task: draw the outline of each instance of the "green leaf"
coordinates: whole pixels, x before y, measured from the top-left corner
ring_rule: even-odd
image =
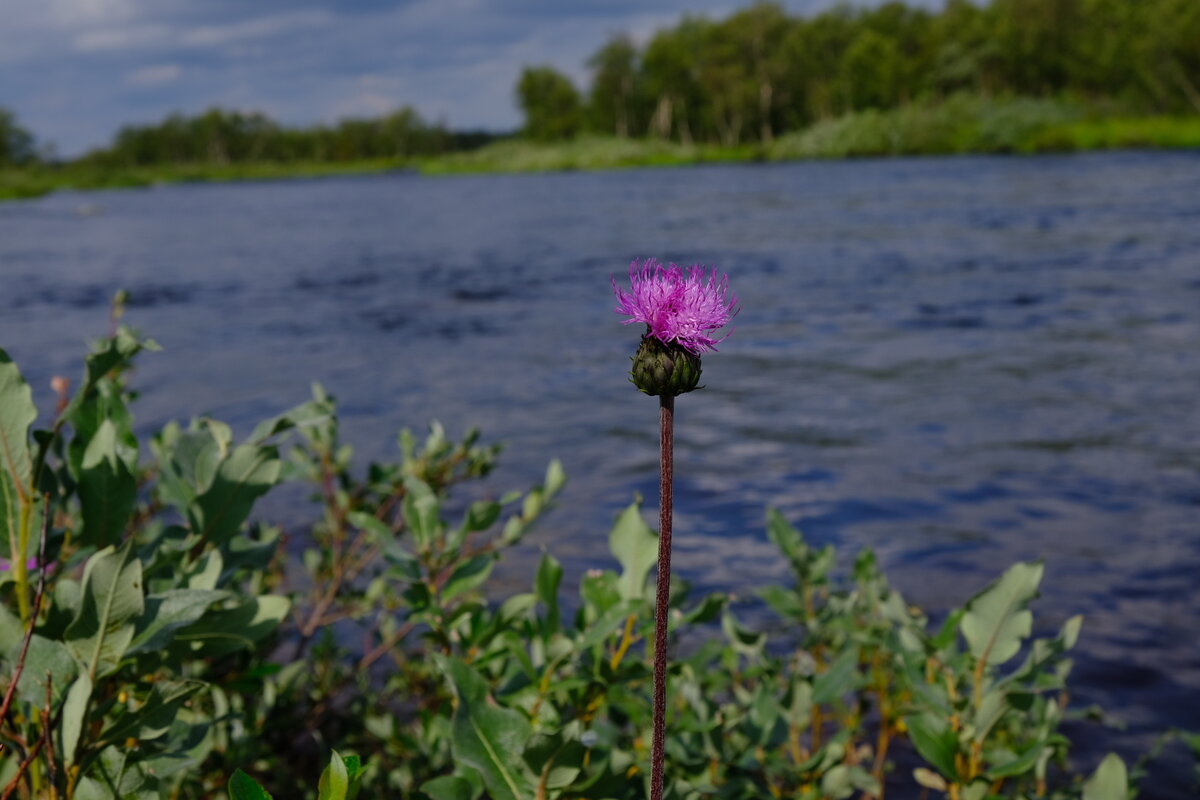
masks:
[[[280,459],[275,448],[255,445],[239,445],[220,462],[212,479],[212,484],[189,507],[195,531],[207,539],[220,545],[233,537],[250,514],[256,500],[268,491],[280,478]]]
[[[581,635],[578,640],[577,649],[586,650],[603,642],[624,623],[629,616],[637,614],[641,605],[640,601],[625,601],[610,607],[596,618],[593,622],[581,631]]]
[[[68,691],[61,712],[61,753],[65,767],[71,767],[76,763],[75,756],[85,721],[87,708],[93,689],[93,683],[86,674],[82,674],[74,682]]]
[[[566,482],[566,474],[559,459],[553,459],[548,466],[543,484],[547,500],[548,499],[558,493]]]
[[[479,555],[457,566],[448,579],[440,595],[443,602],[448,601],[484,583],[495,565],[495,558],[489,555]]]
[[[433,545],[440,529],[440,509],[437,497],[429,486],[416,478],[408,478],[405,482],[406,493],[403,503],[403,515],[405,522],[412,534],[418,550],[425,552]]]
[[[761,597],[776,614],[786,620],[802,620],[806,618],[806,612],[802,596],[795,591],[778,585],[772,585],[756,590],[756,594]]]
[[[152,741],[161,737],[169,731],[179,711],[188,700],[205,686],[201,681],[160,681],[155,683],[149,695],[141,707],[133,711],[126,711],[102,733],[104,739],[120,747],[129,737],[141,741]]]
[[[382,547],[384,557],[401,568],[409,580],[419,580],[421,573],[420,564],[399,542],[388,524],[365,512],[355,511],[347,515],[348,522],[356,528],[369,534],[376,544]]]
[[[713,620],[728,606],[729,598],[722,593],[714,593],[705,596],[695,607],[685,613],[679,621],[678,626],[687,626],[697,624],[705,624]],[[671,630],[676,626],[672,625]]]
[[[597,614],[603,614],[621,601],[618,586],[619,580],[617,575],[612,570],[606,570],[597,574],[584,575],[580,582],[580,596],[584,603]]]
[[[189,589],[174,589],[146,597],[146,613],[142,616],[128,650],[128,655],[157,651],[169,645],[176,631],[198,621],[214,603],[230,596],[230,592],[219,590]]]
[[[189,589],[196,590],[216,590],[221,575],[224,567],[223,558],[220,551],[215,549],[209,551],[190,567],[185,574],[186,578],[185,586]],[[152,598],[147,598],[149,603]]]
[[[136,480],[117,452],[117,429],[111,420],[106,419],[100,425],[88,443],[82,459],[78,481],[78,490],[83,520],[81,543],[102,547],[119,541],[131,515],[136,497]]]
[[[838,764],[830,769],[823,775],[821,783],[821,797],[836,800],[841,800],[851,795],[857,790],[869,795],[875,795],[879,793],[879,785],[872,775],[861,767]]]
[[[741,625],[737,620],[732,611],[727,608],[722,616],[722,629],[734,651],[748,658],[757,658],[761,656],[767,640],[767,635],[763,632],[754,631]]]
[[[450,775],[440,777],[427,781],[420,786],[420,791],[433,800],[472,800],[472,787],[468,781],[458,776]]]
[[[0,465],[15,483],[27,487],[30,478],[31,462],[28,446],[28,431],[38,414],[32,400],[31,389],[15,364],[4,350],[0,348]]]
[[[356,800],[361,786],[361,782],[364,772],[364,766],[359,756],[355,754],[342,757],[342,761],[347,771],[349,786],[345,800]]]
[[[144,763],[138,761],[138,752],[110,746],[102,751],[99,758],[91,764],[89,773],[100,785],[113,791],[113,795],[99,795],[105,797],[111,796],[122,800],[160,800],[159,782],[156,776],[148,772]]]
[[[181,431],[177,423],[171,422],[151,441],[151,447],[158,459],[160,468],[157,490],[165,501],[174,505],[187,515],[197,495],[209,489],[223,455],[211,431],[198,429]]]
[[[819,704],[828,703],[842,697],[855,688],[860,676],[857,669],[858,655],[857,648],[851,647],[844,650],[826,670],[813,680],[813,701]]]
[[[346,765],[337,752],[333,751],[330,762],[320,777],[318,791],[318,800],[346,800],[349,787],[349,775]]]
[[[18,617],[9,610],[4,604],[0,602],[0,657],[10,657],[13,661],[18,657],[17,652],[23,643],[25,631]]]
[[[943,721],[935,719],[927,715],[907,717],[906,721],[911,741],[923,758],[946,778],[952,781],[957,780],[955,757],[958,751],[958,737]]]
[[[1018,757],[1001,765],[986,770],[986,777],[991,780],[1021,775],[1032,770],[1041,757],[1045,748],[1045,743],[1039,741],[1030,746]]]
[[[63,697],[79,672],[76,662],[66,645],[59,641],[50,640],[36,634],[31,639],[24,668],[17,689],[18,696],[22,701],[40,708],[45,704],[47,677],[51,682],[52,701],[56,703]],[[14,663],[18,654],[14,651],[9,652],[8,662]]]
[[[546,607],[549,624],[552,630],[557,630],[560,623],[558,597],[558,590],[563,574],[563,570],[559,562],[547,553],[543,553],[536,575],[535,584],[537,597]]]
[[[490,800],[527,800],[535,795],[536,779],[521,756],[532,733],[530,724],[520,712],[497,706],[489,700],[486,682],[471,668],[457,659],[438,657],[439,664],[451,683],[457,697],[457,703],[452,722],[452,748],[455,759],[477,770],[482,777]]]
[[[620,514],[610,534],[609,542],[611,551],[623,568],[617,587],[621,598],[627,600],[645,598],[648,574],[658,561],[658,536],[647,526],[640,513],[640,503],[634,502]]]
[[[228,783],[228,790],[231,800],[273,800],[272,796],[257,782],[240,769],[236,769]]]
[[[1111,753],[1106,756],[1093,774],[1083,784],[1082,800],[1126,800],[1129,791],[1127,771],[1123,761],[1115,754]]]
[[[921,786],[928,789],[932,789],[943,793],[947,791],[947,784],[944,778],[937,773],[924,767],[918,767],[913,770],[913,776],[916,782]]]
[[[1043,572],[1043,565],[1018,563],[1009,568],[999,580],[977,595],[967,605],[960,626],[974,657],[989,665],[1000,664],[1012,658],[1020,649],[1022,640],[1030,635],[1032,626],[1032,615],[1025,607],[1036,595]]]
[[[31,389],[7,353],[0,348],[0,534],[4,535],[4,556],[12,552],[10,542],[16,539],[19,522],[19,508],[22,495],[27,492],[30,482],[31,462],[28,444],[28,430],[38,415],[32,400]]]
[[[64,636],[67,646],[84,671],[93,681],[114,672],[135,635],[135,621],[144,611],[141,562],[132,556],[132,539],[120,551],[105,547],[88,560],[84,573],[81,604],[78,612],[66,630]]]
[[[199,621],[177,631],[174,637],[175,646],[184,648],[194,656],[213,657],[224,655],[243,649],[252,650],[258,641],[274,633],[290,609],[290,601],[284,597],[273,595],[265,595],[255,598],[249,598],[233,608],[212,610],[205,614]]]
[[[256,426],[248,440],[251,444],[260,444],[267,439],[290,430],[308,428],[323,424],[332,418],[334,411],[332,403],[324,399],[316,399],[299,405],[274,418],[263,421]]]
[[[811,550],[797,529],[791,526],[777,509],[767,509],[767,534],[769,539],[789,560],[797,572],[804,573]]]
[[[492,501],[476,501],[469,506],[464,516],[464,520],[452,545],[456,547],[461,545],[468,533],[484,531],[493,525],[501,515],[502,507],[500,503]]]
[[[277,483],[282,466],[275,447],[242,445],[235,448],[219,465],[210,486],[189,507],[195,531],[214,543],[222,544],[234,536],[248,517],[255,501]]]

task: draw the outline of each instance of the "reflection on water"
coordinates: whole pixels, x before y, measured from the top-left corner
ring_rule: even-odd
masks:
[[[139,421],[151,428],[176,415],[208,412],[242,427],[303,399],[315,378],[341,398],[347,436],[365,457],[389,454],[395,429],[439,417],[455,431],[473,425],[508,443],[502,484],[531,484],[551,456],[561,456],[572,478],[563,502],[522,557],[550,547],[574,575],[606,561],[607,525],[634,493],[656,496],[656,409],[627,384],[624,370],[637,338],[613,313],[608,279],[637,255],[714,264],[729,272],[744,306],[733,337],[705,362],[706,389],[678,401],[677,570],[696,585],[741,593],[783,574],[762,530],[763,508],[774,504],[817,542],[835,542],[844,554],[868,545],[911,600],[936,610],[964,600],[1014,559],[1045,558],[1048,582],[1037,610],[1047,630],[1075,612],[1085,613],[1075,703],[1101,702],[1132,729],[1122,736],[1089,733],[1089,758],[1103,745],[1132,752],[1152,729],[1195,724],[1200,668],[1194,632],[1200,624],[1200,351],[1200,156],[1126,154],[1034,159],[956,158],[442,179],[395,176],[70,195],[0,206],[0,341],[23,366],[45,405],[52,373],[77,374],[81,342],[104,328],[107,300],[118,286],[131,290],[129,318],[167,348],[141,363]],[[1187,769],[1174,763],[1155,788],[1155,796],[1186,796]]]

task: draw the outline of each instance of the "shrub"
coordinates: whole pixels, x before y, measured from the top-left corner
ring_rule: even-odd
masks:
[[[70,400],[63,393],[49,429],[28,433],[37,415],[29,387],[0,350],[0,523],[11,553],[0,608],[3,763],[0,790],[41,798],[203,798],[230,784],[233,796],[307,796],[331,747],[353,755],[328,767],[322,797],[359,786],[363,797],[495,798],[558,797],[637,798],[644,796],[649,764],[651,584],[657,539],[634,502],[619,515],[608,540],[616,568],[587,572],[574,599],[562,594],[562,565],[544,552],[528,591],[501,598],[484,593],[502,552],[518,543],[553,500],[566,477],[553,461],[542,484],[526,492],[461,502],[459,485],[490,473],[499,451],[471,434],[453,443],[436,424],[422,445],[402,431],[397,461],[355,469],[351,450],[339,440],[335,401],[317,387],[312,400],[261,424],[239,442],[228,426],[209,418],[168,425],[143,448],[133,428],[126,374],[134,358],[153,344],[122,327],[89,354],[81,387]],[[776,617],[763,627],[747,624],[746,609],[720,593],[691,597],[682,584],[674,593],[666,785],[672,798],[882,797],[886,788],[923,787],[966,800],[994,797],[1116,798],[1128,792],[1124,765],[1113,755],[1086,782],[1066,768],[1069,744],[1060,731],[1078,617],[1048,638],[1034,638],[1030,604],[1043,574],[1040,564],[1018,564],[934,628],[888,584],[868,550],[840,574],[831,547],[815,548],[774,511],[766,532],[793,568],[793,584],[764,588],[757,608]],[[280,529],[250,519],[255,501],[282,481],[308,486],[320,512],[292,558]],[[893,773],[896,754],[916,770]]]

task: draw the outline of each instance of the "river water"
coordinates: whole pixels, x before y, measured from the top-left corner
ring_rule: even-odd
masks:
[[[656,404],[625,382],[638,331],[619,325],[609,284],[637,256],[710,264],[728,272],[743,307],[732,338],[704,360],[704,389],[677,401],[676,572],[698,586],[751,596],[754,587],[787,577],[763,530],[763,509],[776,506],[814,542],[836,544],[844,562],[868,545],[908,599],[937,613],[959,604],[1017,559],[1045,559],[1047,575],[1035,625],[1047,633],[1072,614],[1084,613],[1073,704],[1101,703],[1125,732],[1076,727],[1084,767],[1110,747],[1130,757],[1167,726],[1197,727],[1200,697],[1200,154],[1124,154],[1033,158],[940,158],[434,179],[400,175],[75,194],[0,205],[0,342],[22,366],[45,408],[52,374],[78,375],[82,341],[106,329],[108,299],[119,286],[132,292],[128,318],[166,348],[143,358],[137,375],[139,423],[149,431],[169,419],[207,412],[245,432],[254,422],[305,399],[314,379],[340,398],[345,435],[363,459],[392,456],[395,430],[440,418],[453,434],[475,425],[506,446],[496,488],[527,487],[553,455],[563,459],[571,484],[505,575],[522,582],[542,545],[562,559],[572,580],[591,567],[607,567],[606,531],[615,513],[640,492],[652,513],[656,494]],[[1189,796],[1189,762],[1172,750],[1150,784],[1155,797]]]

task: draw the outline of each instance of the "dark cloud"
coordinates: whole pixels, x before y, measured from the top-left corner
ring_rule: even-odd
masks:
[[[522,65],[549,62],[584,83],[586,58],[613,33],[624,31],[643,38],[688,12],[722,15],[743,4],[724,0],[510,0],[506,2],[467,0],[153,0],[0,0],[0,105],[12,108],[25,125],[69,156],[105,143],[122,123],[154,121],[173,111],[195,112],[214,105],[261,109],[287,123],[309,124],[350,115],[376,114],[407,103],[456,127],[513,128],[520,122],[511,93]],[[827,0],[798,0],[787,5],[794,11],[809,11]]]

